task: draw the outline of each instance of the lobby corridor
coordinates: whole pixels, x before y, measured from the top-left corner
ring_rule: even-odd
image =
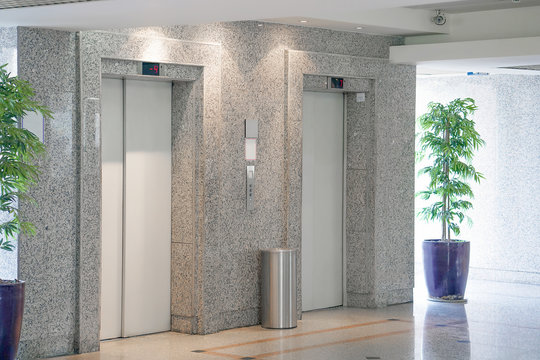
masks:
[[[206,336],[180,334],[171,332],[102,342],[100,353],[63,357],[56,359],[71,360],[165,360],[188,359],[208,360],[219,359],[262,359],[275,360],[280,359],[319,360],[336,359],[343,360],[384,359],[391,360],[406,359],[443,360],[496,359],[529,360],[540,359],[540,286],[471,280],[468,286],[468,304],[447,304],[427,301],[424,289],[416,289],[414,303],[391,306],[380,309],[365,309],[339,308],[307,312],[294,330],[270,330],[255,326],[230,330]]]

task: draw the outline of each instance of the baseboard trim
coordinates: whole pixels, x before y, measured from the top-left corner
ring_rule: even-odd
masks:
[[[469,279],[474,280],[483,280],[499,282],[515,283],[524,284],[536,285],[540,285],[540,273],[536,272],[517,271],[494,269],[479,268],[475,267],[471,267],[469,270]]]

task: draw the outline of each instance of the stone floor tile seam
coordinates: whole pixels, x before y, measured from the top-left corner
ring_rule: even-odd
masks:
[[[281,340],[298,337],[324,333],[328,332],[335,331],[350,329],[359,327],[380,324],[386,323],[390,320],[384,320],[374,321],[370,322],[350,325],[334,328],[324,329],[282,336],[256,340],[251,341],[242,343],[226,345],[218,347],[207,349],[204,351],[211,351],[220,350],[228,348],[238,347],[242,346],[262,343]]]
[[[349,343],[370,340],[390,336],[403,334],[407,333],[412,332],[412,328],[407,330],[402,330],[390,332],[379,334],[371,335],[349,339],[330,342],[327,343],[317,344],[296,348],[289,349],[266,353],[261,354],[253,355],[255,359],[261,359],[276,355],[280,355],[288,353],[296,352],[319,348],[345,344]]]
[[[412,328],[406,328],[408,329],[366,335],[358,337],[358,336],[350,338],[327,342],[319,342],[315,344],[306,346],[294,347],[287,349],[281,349],[278,351],[274,351],[257,354],[250,354],[250,358],[258,359],[267,358],[279,355],[298,352],[313,349],[317,349],[334,346],[375,339],[396,335],[410,333],[414,332]],[[243,355],[233,354],[215,351],[215,348],[208,351],[200,350],[197,351],[209,355],[230,357],[238,359],[246,358]],[[221,347],[221,350],[230,349],[233,347],[243,346],[246,344],[234,344],[234,346],[227,346]],[[383,321],[377,323],[387,323],[388,319]],[[345,328],[350,329],[355,327],[348,326]],[[316,331],[315,334],[319,334],[322,332]],[[263,339],[259,343],[263,342],[267,339]],[[301,336],[305,334],[297,334]],[[313,336],[313,333],[308,334]],[[400,322],[401,323],[408,323],[406,322]],[[287,337],[293,337],[292,335]]]

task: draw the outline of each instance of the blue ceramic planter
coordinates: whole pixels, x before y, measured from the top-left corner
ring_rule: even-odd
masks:
[[[1,360],[15,360],[17,353],[21,330],[23,313],[24,299],[24,282],[20,281],[15,283],[0,284],[0,356]]]
[[[466,241],[457,241],[445,242],[430,239],[423,242],[424,271],[429,295],[432,299],[447,301],[456,301],[463,300],[468,276],[470,253],[470,242]]]

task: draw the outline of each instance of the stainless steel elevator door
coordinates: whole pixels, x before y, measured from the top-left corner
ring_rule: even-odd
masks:
[[[302,141],[303,145],[302,156],[302,309],[304,311],[343,305],[343,233],[343,165],[344,127],[343,97],[342,93],[304,92],[303,100]]]
[[[166,82],[104,79],[102,103],[102,157],[103,161],[102,226],[102,320],[101,339],[118,337],[118,318],[121,323],[121,336],[125,337],[170,330],[170,268],[171,246],[171,108],[172,84]],[[117,154],[119,145],[122,144],[122,162],[113,167],[114,176],[108,174],[108,150],[114,148]],[[122,194],[121,219],[119,225],[118,194]],[[118,305],[118,280],[120,276],[121,282],[121,299]],[[119,186],[118,167],[122,167],[122,179]],[[118,98],[122,100],[122,110],[119,117]],[[107,252],[109,248],[114,248],[115,255],[110,257]],[[122,136],[118,136],[118,128],[122,128]],[[114,184],[105,182],[114,177]],[[120,241],[121,255],[117,255]],[[115,129],[114,134],[108,132],[111,128]],[[114,329],[105,327],[110,323]],[[119,227],[122,235],[117,236]],[[113,234],[108,233],[112,228]]]

